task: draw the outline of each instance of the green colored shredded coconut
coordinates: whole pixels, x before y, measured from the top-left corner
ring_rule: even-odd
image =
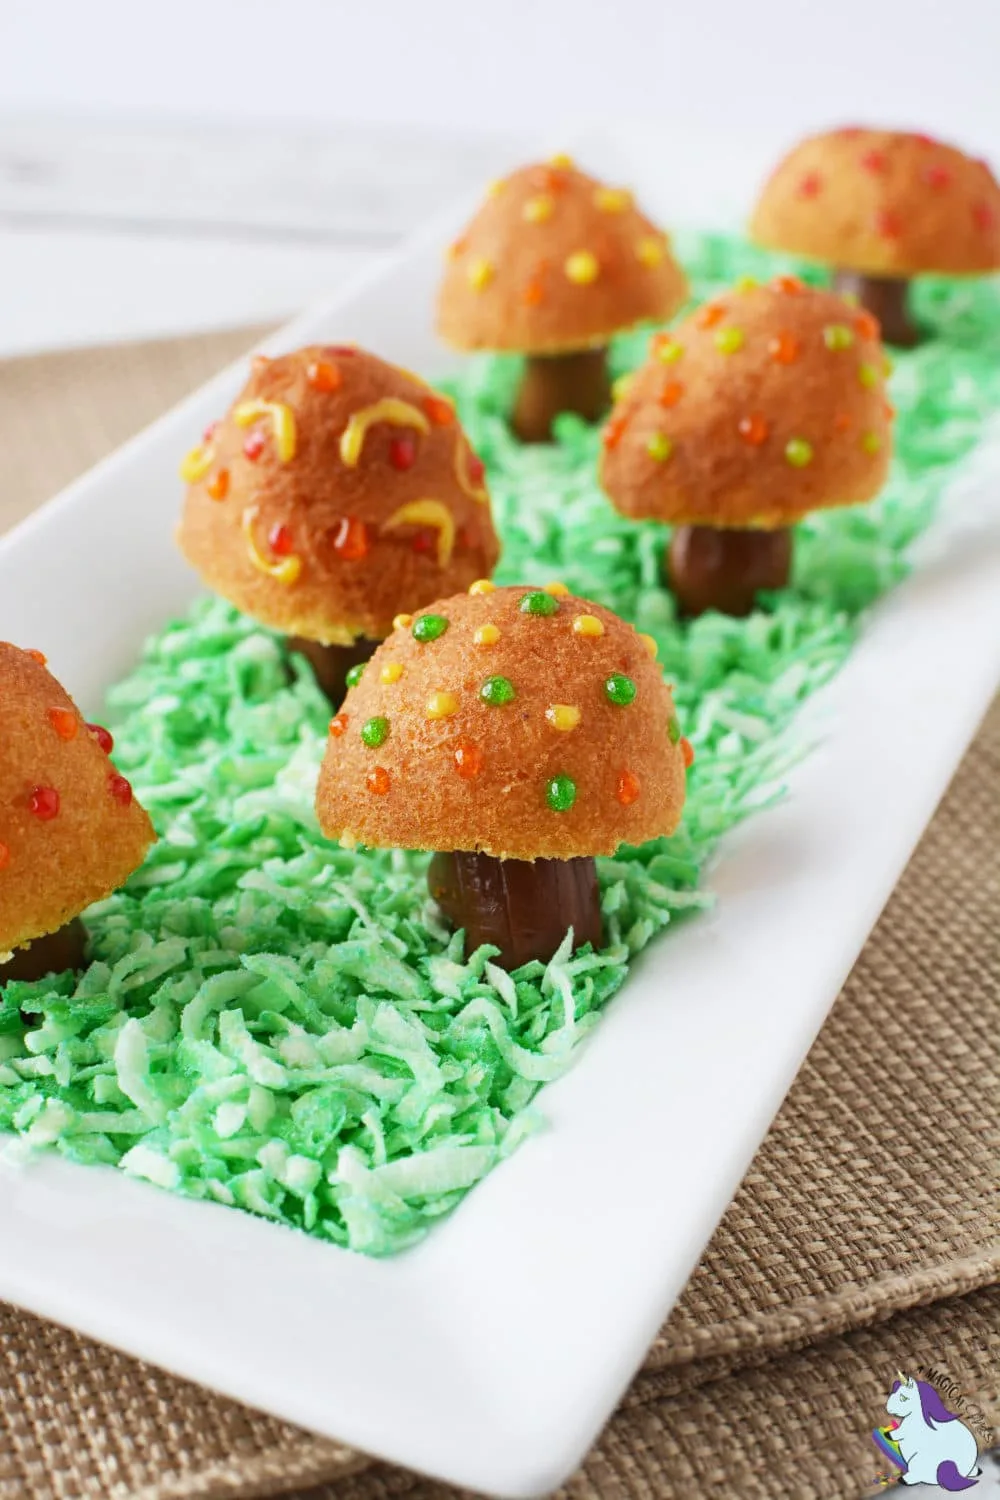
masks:
[[[235,1206],[377,1256],[407,1248],[542,1121],[533,1101],[541,1085],[561,1075],[627,974],[628,960],[674,919],[707,903],[698,878],[723,833],[780,794],[780,775],[800,751],[786,732],[800,703],[835,674],[852,646],[866,608],[905,574],[907,548],[931,520],[943,486],[1000,405],[1000,299],[991,283],[921,283],[916,308],[938,337],[899,359],[891,387],[899,411],[896,464],[883,497],[872,507],[820,515],[798,528],[794,586],[744,621],[708,615],[682,628],[658,579],[666,528],[618,518],[595,485],[599,433],[567,414],[552,447],[520,447],[505,423],[519,364],[503,357],[474,363],[450,388],[474,446],[485,459],[505,548],[500,581],[563,580],[575,593],[598,599],[656,638],[685,733],[697,748],[683,825],[674,837],[598,861],[607,946],[504,973],[483,948],[467,962],[427,896],[424,855],[342,850],[321,839],[313,811],[314,788],[330,710],[300,656],[290,684],[280,642],[218,601],[204,599],[147,645],[140,667],[109,696],[118,764],[152,814],[161,840],[124,890],[88,912],[94,962],[81,976],[7,985],[0,997],[0,1127],[82,1163],[105,1163],[179,1193]],[[742,277],[796,268],[721,235],[680,242],[699,299]],[[625,373],[645,355],[646,334],[615,340],[613,372]],[[444,618],[423,615],[413,633],[442,633]]]

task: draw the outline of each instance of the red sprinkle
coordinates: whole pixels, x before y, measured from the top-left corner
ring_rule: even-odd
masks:
[[[79,722],[75,714],[70,710],[59,708],[53,708],[48,711],[48,717],[53,728],[60,739],[67,742],[73,740],[78,732]]]
[[[641,788],[638,778],[632,773],[626,770],[619,775],[616,787],[616,798],[622,806],[631,806],[639,797]]]
[[[934,138],[924,133],[913,133],[912,138],[916,143],[924,147],[932,147],[937,145],[938,143]]]
[[[992,230],[996,224],[996,215],[992,207],[983,200],[973,204],[972,211],[973,224],[981,230]]]
[[[370,548],[368,529],[364,522],[352,517],[344,517],[340,523],[335,536],[333,544],[335,550],[343,560],[351,561],[360,560],[367,556]]]
[[[389,774],[383,767],[377,766],[369,771],[366,776],[366,785],[368,790],[376,795],[384,795],[388,793],[391,784]]]
[[[58,791],[51,787],[41,786],[33,788],[30,794],[28,803],[30,811],[42,821],[48,821],[55,818],[60,810],[60,797]]]
[[[324,352],[335,357],[348,357],[357,355],[357,347],[352,345],[336,345],[332,346],[326,346]]]
[[[86,727],[96,740],[100,748],[105,754],[110,755],[114,747],[113,735],[104,727],[98,724],[88,723]]]
[[[948,187],[952,180],[952,172],[946,167],[939,164],[931,164],[924,169],[923,176],[925,182],[933,189],[943,189]]]
[[[846,413],[839,413],[834,418],[834,428],[836,432],[843,433],[849,431],[852,425],[852,419],[850,415]]]
[[[800,181],[798,188],[799,197],[810,199],[818,195],[822,186],[822,179],[819,173],[813,171],[804,175]]]
[[[451,424],[455,418],[454,410],[450,403],[443,398],[431,395],[424,398],[423,407],[426,414],[435,425],[446,426]]]
[[[882,238],[893,239],[898,238],[902,231],[900,216],[895,211],[888,209],[882,209],[876,213],[874,222],[876,231]]]
[[[695,757],[694,749],[690,741],[684,736],[679,743],[681,749],[685,767],[688,768],[694,763]]]
[[[258,428],[253,428],[243,443],[243,451],[246,457],[252,461],[257,461],[263,452],[266,444],[266,439],[262,430]]]
[[[416,443],[412,437],[401,436],[391,440],[389,450],[390,463],[397,471],[406,471],[412,466],[416,458]]]
[[[430,554],[436,546],[436,539],[433,532],[424,529],[419,531],[413,536],[411,544],[412,550],[418,554]]]
[[[769,424],[763,416],[755,412],[740,419],[737,425],[737,430],[740,437],[747,445],[754,447],[761,446],[766,440],[769,434]]]
[[[706,329],[716,326],[726,315],[727,309],[724,304],[716,303],[709,303],[702,307],[694,319],[697,327]]]
[[[339,738],[346,732],[348,721],[348,716],[343,713],[339,713],[331,719],[329,726],[329,732],[331,736]]]
[[[336,366],[324,361],[317,361],[309,364],[307,368],[307,381],[313,389],[323,393],[329,393],[337,390],[342,385],[342,376]]]
[[[273,554],[280,557],[288,556],[292,552],[294,544],[290,529],[282,523],[277,523],[270,530],[268,534],[268,544]]]
[[[466,524],[459,527],[456,537],[456,543],[459,549],[465,551],[472,550],[480,546],[480,539],[478,531],[473,525]]]
[[[214,437],[218,429],[219,425],[219,421],[213,421],[204,429],[202,442],[206,445],[210,443]]]
[[[466,461],[466,468],[469,479],[472,484],[479,484],[483,480],[486,471],[484,462],[477,454],[470,449]]]
[[[871,339],[879,338],[881,330],[879,321],[870,311],[862,310],[855,315],[855,328],[862,338]]]
[[[484,761],[484,756],[482,750],[478,744],[466,736],[462,736],[457,740],[453,753],[455,768],[459,776],[470,781],[480,774]]]
[[[782,331],[769,341],[768,350],[770,358],[777,363],[788,365],[793,363],[797,360],[800,350],[799,341],[790,332]]]
[[[774,288],[786,294],[797,295],[805,290],[805,284],[802,279],[796,276],[786,274],[775,277],[771,283]]]
[[[676,381],[668,381],[663,387],[658,398],[658,403],[667,409],[675,406],[683,394],[684,388],[683,383]]]
[[[869,172],[880,174],[885,170],[886,162],[884,153],[874,148],[863,153],[859,159],[860,166]]]
[[[43,652],[33,648],[29,648],[26,652],[33,660],[43,667],[47,666],[47,658]]]
[[[5,869],[10,864],[11,856],[9,847],[0,841],[0,870]]]
[[[627,423],[623,416],[609,418],[602,432],[602,443],[607,449],[612,449],[618,445],[624,433]]]
[[[116,772],[111,772],[108,779],[108,788],[113,799],[123,806],[127,806],[132,802],[133,794],[131,784],[127,779]]]

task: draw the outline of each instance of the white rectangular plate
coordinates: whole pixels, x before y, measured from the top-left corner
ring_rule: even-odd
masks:
[[[0,1296],[259,1407],[404,1465],[505,1497],[533,1496],[556,1487],[576,1467],[627,1384],[724,1210],[990,700],[1000,664],[1000,452],[983,448],[927,539],[916,575],[878,608],[848,666],[801,719],[823,743],[790,777],[790,798],[728,839],[712,883],[720,898],[716,912],[659,940],[639,964],[573,1071],[541,1096],[552,1128],[524,1145],[414,1252],[376,1263],[229,1209],[184,1201],[113,1172],[44,1158],[24,1169],[0,1158]],[[0,635],[45,650],[57,675],[96,714],[104,688],[133,664],[143,635],[185,607],[196,587],[171,542],[180,497],[177,458],[240,387],[243,367],[225,373],[84,478],[0,545]],[[272,349],[352,338],[432,375],[445,368],[430,327],[440,247],[462,218],[460,214],[276,337]],[[627,182],[668,222],[711,222],[753,191],[760,163],[736,160],[732,144],[620,135],[578,143],[583,159]]]

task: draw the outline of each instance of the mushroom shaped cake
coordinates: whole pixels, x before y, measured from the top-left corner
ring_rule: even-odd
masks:
[[[438,329],[444,341],[461,350],[515,351],[528,356],[512,419],[513,432],[524,442],[549,440],[554,416],[572,410],[592,422],[603,416],[611,402],[605,347],[613,333],[643,322],[664,322],[674,314],[688,295],[685,274],[671,254],[667,236],[638,209],[629,190],[604,186],[561,155],[544,164],[526,166],[492,185],[485,203],[450,249],[438,303]]]
[[[178,545],[209,586],[248,614],[291,637],[290,645],[307,656],[332,701],[339,702],[349,668],[369,656],[400,610],[415,610],[493,570],[499,554],[482,463],[471,449],[451,403],[416,376],[354,346],[308,347],[278,358],[255,358],[248,383],[225,417],[211,427],[181,466],[188,490],[178,534]]]
[[[0,967],[0,980],[41,978],[47,973],[82,966],[86,932],[77,918],[86,907],[116,890],[141,863],[155,836],[149,817],[134,797],[129,783],[110,763],[111,736],[102,728],[86,723],[72,700],[46,668],[42,655],[0,642],[0,700],[4,707],[4,730],[0,746],[0,951],[11,954]]]
[[[892,344],[908,348],[921,337],[906,307],[909,279],[923,273],[973,275],[1000,269],[1000,188],[988,164],[923,134],[847,127],[808,138],[787,154],[763,189],[751,220],[751,236],[763,245],[829,263],[836,267],[836,288],[856,294],[862,304],[879,319],[885,339]]]
[[[465,928],[467,950],[494,943],[506,968],[551,957],[572,927],[576,946],[601,940],[601,919],[594,856],[673,832],[681,815],[691,746],[682,738],[669,689],[654,658],[655,644],[605,608],[569,595],[563,586],[495,588],[484,581],[399,625],[366,667],[333,721],[317,792],[317,812],[324,834],[350,844],[437,851],[427,874],[432,894],[455,927]]]
[[[874,317],[831,292],[808,287],[798,278],[783,276],[766,286],[746,282],[700,308],[668,334],[654,337],[647,362],[632,376],[604,431],[599,480],[617,509],[627,517],[659,519],[675,526],[667,558],[668,578],[682,612],[693,616],[711,607],[735,616],[750,612],[759,589],[778,589],[788,582],[792,553],[791,526],[813,509],[869,501],[884,483],[890,458],[892,409],[885,394],[886,362]]]

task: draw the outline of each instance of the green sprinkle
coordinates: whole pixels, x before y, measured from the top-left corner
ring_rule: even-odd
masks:
[[[519,606],[521,612],[535,616],[551,616],[558,612],[560,606],[558,600],[550,594],[544,591],[533,591],[526,594],[521,598]]]
[[[832,351],[841,351],[850,347],[854,342],[854,334],[849,326],[842,324],[832,324],[826,326],[823,331],[825,345]]]
[[[576,783],[568,776],[564,774],[557,774],[548,781],[546,788],[546,798],[549,808],[556,812],[564,812],[571,809],[576,799],[577,792]]]
[[[882,440],[879,434],[873,431],[868,431],[862,437],[861,442],[861,446],[864,452],[868,454],[873,455],[879,452],[882,446]]]
[[[814,455],[812,445],[805,439],[792,438],[785,446],[785,455],[787,462],[792,466],[798,468],[805,467],[811,462]]]
[[[417,617],[412,626],[412,635],[419,643],[428,643],[438,639],[448,630],[450,621],[445,617],[435,614],[427,614]]]
[[[371,718],[364,723],[360,731],[362,740],[368,748],[377,748],[383,744],[389,736],[390,730],[389,720],[385,717],[377,716]]]
[[[858,378],[861,385],[866,388],[873,388],[877,383],[879,378],[879,374],[876,368],[872,365],[868,363],[861,363],[858,368]]]
[[[364,672],[366,663],[359,663],[349,669],[346,675],[345,680],[348,687],[354,687],[360,682]]]
[[[480,689],[480,696],[484,701],[492,706],[501,706],[514,701],[516,694],[512,683],[506,676],[496,675],[486,679]]]
[[[672,714],[669,719],[667,731],[669,740],[672,745],[678,744],[681,738],[681,729],[679,720],[676,715]]]
[[[605,681],[605,692],[608,699],[611,703],[621,706],[627,706],[634,702],[637,691],[635,682],[628,676],[618,673],[614,673]]]
[[[673,444],[670,438],[664,433],[656,432],[650,438],[647,445],[647,452],[653,459],[662,462],[669,459],[673,451]]]
[[[745,334],[741,328],[733,326],[717,329],[714,335],[714,342],[717,349],[724,354],[731,354],[739,351],[745,344]]]

